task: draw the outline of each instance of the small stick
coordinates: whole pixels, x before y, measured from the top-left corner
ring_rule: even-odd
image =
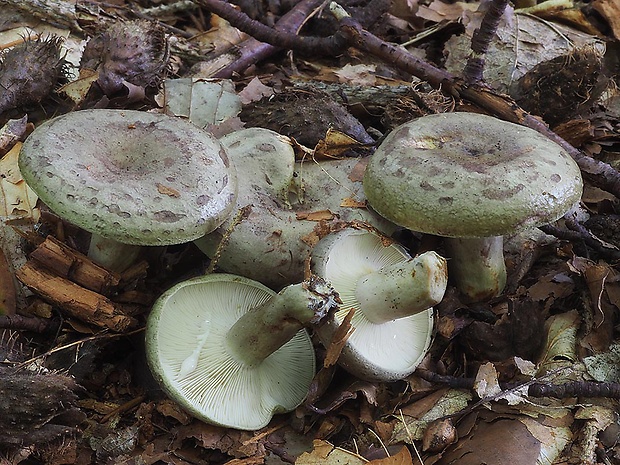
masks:
[[[14,315],[0,315],[0,328],[5,329],[9,329],[17,331],[28,331],[41,334],[46,333],[57,332],[59,325],[59,320],[55,319],[42,318],[38,317],[30,317],[16,314]]]
[[[466,82],[470,84],[482,81],[485,62],[485,57],[492,39],[495,35],[501,19],[508,4],[508,0],[492,0],[483,18],[479,28],[475,30],[472,39],[471,46],[472,52],[463,71],[463,76]]]
[[[254,64],[269,57],[281,49],[281,47],[262,42],[252,37],[240,44],[236,49],[237,58],[234,61],[218,71],[214,76],[218,78],[230,78],[235,74],[239,74]],[[314,9],[318,8],[323,2],[323,0],[301,0],[288,12],[279,19],[275,25],[275,29],[281,32],[291,34],[295,34],[303,24]]]

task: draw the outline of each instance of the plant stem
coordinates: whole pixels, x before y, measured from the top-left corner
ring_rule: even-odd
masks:
[[[472,52],[463,71],[463,77],[467,83],[475,83],[483,80],[483,74],[485,62],[485,57],[492,39],[495,35],[501,19],[508,4],[508,0],[492,0],[489,5],[487,10],[478,29],[476,29],[473,35],[471,45]]]
[[[457,288],[470,299],[475,302],[486,300],[495,297],[501,293],[506,283],[506,271],[503,252],[503,235],[483,238],[445,238],[445,244],[449,258],[450,276],[454,278]]]
[[[383,268],[378,271],[365,275],[357,282],[355,294],[360,304],[360,309],[368,320],[376,324],[380,324],[419,313],[439,303],[442,299],[446,289],[448,276],[446,260],[434,252],[426,252],[418,257]]]
[[[338,295],[326,281],[316,276],[312,276],[302,283],[288,286],[271,299],[246,313],[231,327],[226,336],[228,348],[232,355],[240,362],[248,366],[256,366],[291,339],[301,329],[310,324],[317,324],[321,321],[336,308],[339,300]]]

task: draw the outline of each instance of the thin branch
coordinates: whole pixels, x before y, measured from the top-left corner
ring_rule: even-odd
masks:
[[[243,42],[238,46],[236,51],[238,58],[215,73],[214,77],[221,78],[229,78],[234,75],[242,72],[252,65],[267,58],[283,48],[262,42],[252,37]],[[304,23],[312,12],[322,4],[324,0],[301,0],[288,12],[279,19],[274,27],[278,31],[289,34],[295,34]]]
[[[322,54],[333,55],[341,53],[346,48],[346,42],[339,33],[325,38],[319,37],[303,37],[287,32],[280,31],[272,28],[252,19],[244,13],[236,9],[230,4],[221,0],[198,0],[198,3],[217,15],[225,19],[236,28],[250,35],[261,42],[265,42],[282,49],[292,49],[309,54]]]
[[[547,383],[533,380],[523,383],[500,383],[500,386],[503,391],[515,390],[527,386],[527,395],[533,397],[549,397],[558,398],[587,397],[620,398],[620,383],[610,382],[582,381],[568,382],[559,384]],[[475,379],[442,375],[426,370],[417,370],[416,373],[421,378],[433,384],[442,384],[457,389],[473,389],[475,385]]]
[[[483,74],[485,62],[485,57],[491,42],[496,33],[500,22],[508,3],[508,0],[492,0],[489,5],[488,9],[484,15],[480,25],[473,34],[471,45],[472,52],[463,71],[463,77],[467,83],[476,83],[483,80]]]
[[[31,317],[19,315],[0,315],[0,328],[5,329],[9,329],[17,331],[28,331],[38,333],[47,333],[56,332],[59,326],[59,319],[52,319],[36,317]]]

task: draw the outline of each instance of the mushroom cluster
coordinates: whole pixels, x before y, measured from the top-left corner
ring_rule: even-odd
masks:
[[[159,297],[153,307],[145,327],[148,365],[166,393],[196,417],[212,424],[247,430],[263,428],[276,413],[294,410],[305,398],[316,369],[314,347],[306,328],[311,326],[326,347],[350,314],[354,330],[343,347],[338,363],[356,376],[371,381],[393,381],[411,375],[427,352],[433,337],[433,306],[442,301],[450,275],[464,295],[475,301],[498,296],[507,280],[503,254],[503,235],[558,219],[580,198],[583,185],[579,169],[567,152],[535,131],[479,114],[457,113],[426,116],[398,127],[383,141],[364,169],[364,162],[352,159],[297,163],[289,141],[271,130],[254,128],[238,131],[219,140],[187,121],[159,114],[125,110],[84,110],[57,117],[41,125],[25,141],[19,163],[24,179],[56,214],[92,233],[90,256],[110,269],[123,269],[141,245],[163,245],[193,241],[225,271],[179,282]],[[413,257],[388,237],[398,226],[444,237],[449,261],[431,250]],[[314,234],[316,223],[299,218],[318,210],[334,221],[331,234]],[[247,216],[237,223],[230,212],[248,206]],[[359,207],[366,198],[372,209],[345,207],[352,202]],[[364,228],[350,228],[353,219],[365,222]],[[311,278],[303,278],[308,257]]]

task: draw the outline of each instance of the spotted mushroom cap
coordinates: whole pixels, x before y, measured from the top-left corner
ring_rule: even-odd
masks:
[[[550,223],[564,215],[566,211],[580,199],[583,187],[580,170],[569,154],[558,145],[534,130],[485,115],[470,113],[446,113],[422,117],[399,126],[390,133],[371,158],[364,176],[364,190],[370,204],[379,214],[401,226],[420,232],[449,237],[480,237],[504,235],[528,227]]]
[[[20,153],[19,168],[26,182],[49,208],[65,219],[88,231],[125,244],[144,245],[165,245],[187,242],[212,231],[224,221],[233,208],[236,197],[236,175],[221,144],[209,133],[179,118],[139,111],[98,109],[72,112],[43,123],[27,138]]]

